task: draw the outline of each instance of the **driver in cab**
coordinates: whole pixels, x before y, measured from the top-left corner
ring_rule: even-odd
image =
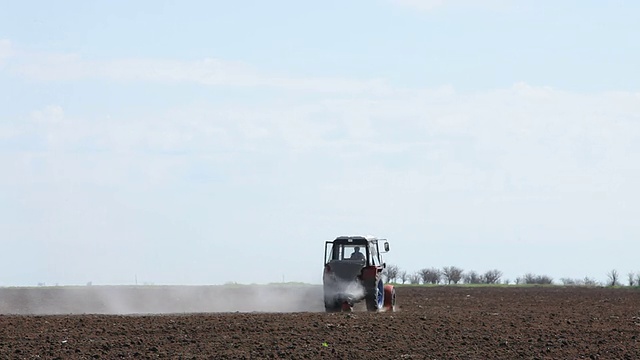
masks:
[[[364,253],[360,252],[360,247],[355,247],[353,252],[350,257],[351,260],[366,260],[366,257]]]

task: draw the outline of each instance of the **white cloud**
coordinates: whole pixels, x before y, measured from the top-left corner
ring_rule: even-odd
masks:
[[[171,83],[176,82],[186,82],[217,86],[278,88],[288,90],[327,93],[376,94],[381,95],[388,94],[391,89],[381,80],[356,80],[336,78],[311,78],[284,76],[263,72],[242,63],[210,58],[197,61],[180,61],[149,59],[120,59],[108,61],[98,61],[86,60],[75,54],[32,54],[22,53],[20,64],[11,67],[9,71],[31,79],[46,81],[59,81],[89,79],[98,79],[111,81],[128,82],[138,81]]]
[[[476,204],[463,211],[445,204],[438,218],[443,223],[456,220],[455,211],[482,222],[513,215],[515,206],[525,201],[557,202],[554,216],[571,209],[561,201],[576,194],[609,193],[614,199],[639,197],[631,179],[640,178],[640,94],[625,92],[583,94],[519,83],[507,88],[471,93],[458,93],[450,86],[434,89],[397,89],[380,82],[342,79],[309,79],[264,75],[247,65],[215,60],[192,62],[145,60],[87,61],[71,54],[21,58],[26,65],[10,69],[39,80],[97,78],[122,81],[183,81],[230,86],[269,87],[321,92],[310,99],[302,97],[236,104],[149,108],[142,116],[108,117],[101,114],[78,115],[70,108],[54,105],[33,111],[24,122],[11,121],[0,123],[0,137],[15,148],[3,162],[14,176],[0,180],[10,186],[41,179],[63,183],[71,179],[85,184],[147,189],[175,184],[190,185],[190,176],[209,179],[212,172],[229,183],[285,187],[302,191],[301,182],[318,191],[307,195],[327,205],[349,199],[350,203],[370,204],[372,213],[387,211],[373,203],[380,199],[421,216],[424,212],[423,200],[470,194],[468,199],[457,199]],[[492,218],[474,216],[478,204],[495,204]]]
[[[393,3],[399,6],[424,12],[428,12],[447,6],[463,6],[468,8],[471,7],[483,7],[500,8],[513,4],[506,0],[389,0]]]
[[[45,124],[49,123],[54,124],[63,122],[65,120],[64,111],[61,106],[57,105],[52,105],[40,110],[36,110],[32,111],[31,115],[32,119],[39,123],[43,123]]]
[[[422,11],[429,11],[441,6],[445,3],[445,0],[392,0],[392,2],[402,6],[416,9]]]
[[[604,191],[628,186],[623,181],[627,173],[639,175],[640,148],[639,94],[627,93],[583,94],[569,93],[546,87],[535,87],[522,83],[510,88],[472,94],[457,94],[452,91],[422,91],[383,98],[360,97],[257,105],[251,107],[230,105],[151,111],[142,118],[80,118],[55,105],[31,113],[31,120],[21,125],[14,122],[0,125],[0,135],[14,143],[29,138],[62,159],[99,153],[103,161],[119,161],[127,159],[127,163],[113,167],[125,173],[142,164],[131,159],[141,158],[174,159],[170,171],[183,171],[193,162],[205,158],[223,166],[239,160],[268,155],[285,160],[312,158],[318,154],[350,163],[364,173],[374,171],[378,180],[370,185],[383,189],[392,182],[399,188],[419,190],[419,186],[409,184],[430,184],[427,191],[456,191],[479,190],[546,193],[558,191]],[[76,171],[83,172],[80,163]]]
[[[2,66],[5,60],[9,58],[14,55],[14,52],[11,41],[7,39],[0,39],[0,66]]]

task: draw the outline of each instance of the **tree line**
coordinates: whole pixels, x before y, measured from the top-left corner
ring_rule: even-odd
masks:
[[[396,265],[390,264],[384,269],[383,274],[387,282],[395,283],[410,284],[445,284],[449,285],[454,284],[496,284],[505,283],[501,280],[503,275],[501,271],[494,269],[481,273],[473,270],[465,271],[461,268],[454,266],[446,266],[442,268],[425,268],[412,273],[406,271],[401,269]],[[544,279],[533,276],[525,278],[528,283],[534,283],[531,281],[543,281]],[[521,278],[515,281],[521,281]]]
[[[388,264],[382,272],[386,282],[392,283],[411,284],[430,284],[434,285],[441,284],[447,285],[464,284],[510,284],[521,285],[525,284],[548,285],[554,284],[554,279],[547,275],[540,275],[531,273],[527,273],[519,277],[512,281],[508,279],[503,279],[503,273],[499,270],[493,269],[480,273],[474,270],[465,270],[456,266],[447,266],[440,268],[424,268],[414,272],[409,272],[400,268],[396,265]],[[558,279],[562,285],[573,286],[619,286],[623,285],[621,277],[617,270],[611,270],[607,275],[607,282],[603,283],[599,282],[592,278],[586,277],[581,279],[565,278]],[[627,274],[627,286],[640,286],[640,272],[637,273],[631,272]]]

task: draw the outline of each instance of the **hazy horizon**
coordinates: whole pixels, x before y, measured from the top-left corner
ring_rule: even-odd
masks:
[[[628,272],[640,272],[637,255],[640,251],[640,189],[640,91],[638,2],[462,0],[428,0],[220,2],[124,2],[95,3],[75,0],[62,3],[1,2],[0,21],[0,174],[0,286],[115,284],[201,284],[293,282],[320,283],[325,241],[341,235],[373,235],[390,240],[391,250],[384,259],[408,271],[452,265],[480,272],[498,268],[507,280],[531,273],[559,278],[592,278],[604,282],[609,271],[616,268],[625,284]]]

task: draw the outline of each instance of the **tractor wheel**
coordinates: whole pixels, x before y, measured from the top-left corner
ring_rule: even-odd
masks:
[[[385,285],[384,288],[384,294],[385,292],[384,301],[384,306],[387,311],[395,311],[396,299],[396,294],[395,287],[392,285]]]
[[[385,293],[383,284],[381,279],[378,279],[376,283],[374,283],[372,287],[368,289],[365,299],[366,305],[368,311],[373,312],[379,311],[383,308],[385,300]]]
[[[341,304],[340,304],[336,301],[332,301],[334,302],[325,302],[325,311],[330,313],[339,312],[341,311]]]

